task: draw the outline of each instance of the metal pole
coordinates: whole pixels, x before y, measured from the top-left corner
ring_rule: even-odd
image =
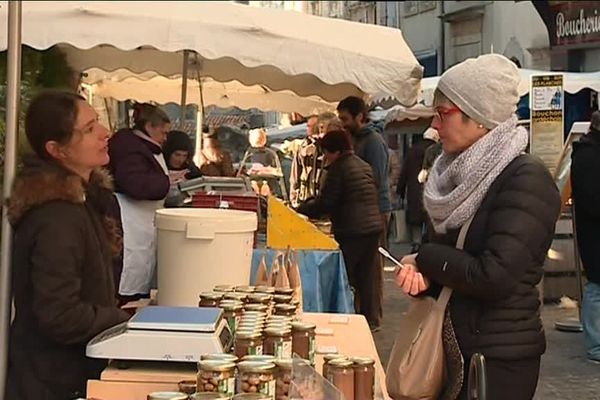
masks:
[[[5,152],[3,186],[3,199],[10,198],[12,186],[16,168],[16,156],[20,99],[21,57],[21,22],[22,6],[21,1],[9,1],[8,6],[8,27],[7,90]],[[11,278],[10,269],[11,265],[12,237],[12,230],[7,218],[7,207],[2,207],[2,220],[0,258],[0,391],[0,399],[4,398],[7,371],[8,345],[12,299]]]
[[[579,251],[577,235],[576,214],[576,210],[575,203],[573,200],[572,209],[572,216],[573,238],[574,251],[575,263],[575,267],[577,286],[577,290],[578,300],[577,298],[579,322],[583,321],[581,313],[582,309],[583,294],[582,271],[582,265]]]
[[[182,77],[181,102],[181,108],[180,127],[182,131],[184,127],[186,109],[187,97],[187,86],[188,74],[189,54],[189,50],[184,50],[183,56]]]

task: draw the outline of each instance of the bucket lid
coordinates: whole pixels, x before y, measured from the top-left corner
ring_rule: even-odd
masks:
[[[215,232],[231,233],[246,232],[254,232],[257,228],[257,214],[253,212],[245,211],[222,209],[186,208],[168,208],[156,210],[156,227],[160,229],[176,231],[184,231],[188,229],[187,225],[190,223],[213,227]]]

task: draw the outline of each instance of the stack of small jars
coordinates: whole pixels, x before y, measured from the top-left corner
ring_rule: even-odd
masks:
[[[375,389],[374,390],[375,380],[374,360],[370,358],[364,358],[360,357],[350,358],[337,354],[324,356],[324,361],[322,375],[334,385],[344,396],[347,400],[351,399],[358,400],[370,400],[374,399]]]

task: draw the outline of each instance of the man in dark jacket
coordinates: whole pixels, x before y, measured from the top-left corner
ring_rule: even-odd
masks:
[[[382,311],[381,297],[382,279],[381,269],[376,261],[378,254],[377,250],[381,233],[383,229],[379,211],[376,186],[370,166],[353,153],[350,135],[343,131],[333,131],[327,133],[321,141],[321,146],[324,151],[327,173],[321,190],[317,197],[300,205],[297,211],[315,219],[327,213],[332,221],[333,233],[341,248],[346,266],[350,283],[355,291],[355,301],[357,311],[364,315],[371,327],[380,326]]]
[[[574,200],[578,247],[588,281],[585,288],[582,307],[582,322],[584,330],[587,357],[591,360],[600,362],[600,209],[598,205],[600,201],[600,111],[595,111],[592,116],[589,132],[577,142],[573,144],[571,175],[572,185],[572,196]]]
[[[424,225],[427,221],[422,199],[423,191],[423,184],[417,180],[422,168],[423,162],[427,149],[436,143],[437,131],[430,127],[424,134],[423,140],[417,142],[412,145],[403,164],[397,186],[397,193],[402,200],[406,199],[406,221],[411,237],[412,248],[411,253],[418,252],[418,248],[422,241],[423,229]]]

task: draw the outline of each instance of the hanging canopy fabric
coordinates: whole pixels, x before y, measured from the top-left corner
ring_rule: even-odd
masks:
[[[401,106],[395,106],[389,110],[384,119],[386,125],[392,122],[401,122],[405,120],[410,120],[412,121],[420,119],[428,119],[433,117],[434,113],[431,107],[426,106],[422,104],[417,104],[409,108]]]
[[[188,79],[186,100],[188,104],[194,104],[208,106],[212,105],[224,108],[235,107],[243,109],[256,108],[265,111],[296,112],[305,115],[317,114],[324,111],[335,111],[336,103],[327,102],[316,96],[301,97],[290,91],[282,91],[274,92],[261,85],[246,86],[237,81],[225,82],[219,82],[209,78],[201,78],[202,84],[197,80]],[[167,78],[159,76],[149,77],[153,74],[137,76],[132,74],[125,70],[120,70],[114,74],[106,73],[106,79],[100,79],[103,71],[91,70],[85,74],[84,82],[92,85],[93,95],[105,98],[113,98],[120,101],[133,100],[140,102],[155,102],[163,105],[170,102],[177,103],[181,100],[182,83],[181,78]],[[202,90],[202,102],[200,96]]]
[[[338,101],[349,95],[368,96],[381,92],[393,95],[400,103],[410,106],[416,102],[423,69],[419,64],[398,29],[313,16],[295,12],[265,8],[256,8],[231,2],[209,1],[198,2],[76,1],[23,2],[23,43],[37,49],[45,49],[61,43],[70,64],[79,72],[96,66],[107,71],[124,68],[136,73],[152,71],[164,76],[174,76],[182,70],[182,50],[194,51],[190,59],[190,72],[197,70],[202,75],[225,83],[235,79],[247,86],[262,84],[274,91],[290,90],[302,96],[317,95],[329,102]],[[6,31],[0,30],[0,50],[6,49]],[[0,20],[6,20],[6,0],[0,3]]]

